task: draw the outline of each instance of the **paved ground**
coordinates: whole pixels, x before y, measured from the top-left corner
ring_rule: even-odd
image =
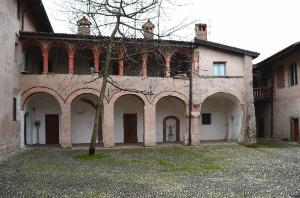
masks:
[[[232,144],[205,145],[197,147],[184,147],[179,145],[167,146],[156,148],[147,148],[99,150],[93,159],[84,156],[85,150],[68,150],[37,148],[31,149],[17,154],[5,161],[0,162],[0,197],[289,197],[300,194],[300,149],[299,145],[273,144],[264,144],[256,148],[249,148]]]

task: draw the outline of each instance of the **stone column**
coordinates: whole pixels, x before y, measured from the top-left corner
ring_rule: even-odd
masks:
[[[125,52],[122,50],[121,50],[119,54],[119,59],[118,63],[119,67],[119,74],[117,75],[123,76],[124,74],[124,60],[123,60]]]
[[[71,132],[71,104],[67,104],[69,103],[62,105],[61,122],[61,124],[59,137],[59,141],[62,148],[65,148],[72,147]]]
[[[254,105],[253,86],[252,65],[252,57],[245,55],[244,58],[244,83],[245,93],[244,97],[245,99],[245,103],[246,104],[242,105],[243,111],[243,125],[239,141],[242,144],[247,144],[247,145],[256,143],[256,129],[255,110]]]
[[[199,145],[200,143],[200,110],[198,109],[198,105],[193,105],[193,110],[191,114],[191,145]],[[188,145],[189,143],[189,109],[187,104],[186,117],[186,129],[184,141],[184,145]]]
[[[48,52],[45,52],[44,50],[43,55],[43,73],[46,74],[48,73]]]
[[[73,74],[74,70],[74,53],[72,50],[71,53],[70,51],[68,55],[69,57],[69,63],[68,68],[69,70],[69,74]]]
[[[110,104],[104,103],[104,115],[106,116],[103,116],[103,139],[104,147],[114,147],[115,143],[114,142],[114,104],[108,103]]]
[[[143,53],[141,56],[142,62],[142,75],[143,77],[147,77],[147,64],[148,54],[147,53]]]
[[[156,109],[155,105],[146,104],[144,107],[144,146],[150,147],[151,146],[156,146]]]

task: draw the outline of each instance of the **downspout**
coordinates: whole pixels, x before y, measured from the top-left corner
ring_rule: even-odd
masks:
[[[273,132],[274,126],[273,127],[274,123],[274,117],[273,113],[274,115],[273,109],[274,107],[273,100],[274,84],[274,76],[273,78],[274,74],[273,69],[272,67],[271,83],[272,81],[271,88],[271,94],[270,92],[271,100],[271,138],[275,137],[273,136]]]
[[[192,94],[193,86],[193,73],[192,69],[193,70],[191,66],[190,72],[190,76],[189,81],[190,79],[189,86],[190,84],[189,89],[189,134],[188,145],[191,145],[192,140],[191,139],[191,134],[192,126],[190,125],[192,125],[191,121],[192,122],[191,118],[192,114],[192,107],[193,97],[192,99],[193,93]]]

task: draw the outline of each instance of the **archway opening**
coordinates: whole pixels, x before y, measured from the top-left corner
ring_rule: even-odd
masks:
[[[237,141],[239,137],[242,125],[242,119],[243,115],[242,108],[240,104],[239,99],[234,96],[230,94],[224,93],[216,93],[206,98],[202,105],[201,109],[200,132],[200,140],[220,140],[233,141]]]
[[[160,51],[156,50],[157,51],[148,54],[147,63],[147,76],[150,77],[164,77],[165,75],[165,68],[166,68],[165,64],[165,60],[163,55]]]
[[[96,96],[92,94],[82,94],[75,98],[71,103],[71,126],[72,140],[72,144],[75,144],[90,143],[94,125],[96,109],[96,107],[98,96]],[[103,130],[99,129],[98,137],[97,139],[97,143],[102,143],[102,131]]]
[[[88,49],[87,48],[83,49],[77,49],[74,56],[74,73],[77,74],[89,74],[93,71],[94,67],[94,62],[93,53],[92,49]]]
[[[48,71],[49,73],[66,74],[68,73],[68,54],[67,50],[63,47],[52,47],[49,52],[48,59]]]
[[[169,96],[167,96],[162,98],[157,102],[156,107],[156,141],[159,142],[176,142],[183,141],[184,137],[184,134],[186,130],[186,120],[185,116],[186,106],[184,102],[182,100],[175,97]]]
[[[27,72],[31,74],[41,74],[43,71],[43,59],[42,50],[37,46],[30,46],[25,49],[25,59],[24,63],[25,63],[24,67],[24,71]]]
[[[142,143],[144,140],[144,103],[142,99],[135,95],[124,95],[117,99],[114,105],[114,129],[115,143],[123,143],[127,144],[136,143]]]
[[[29,97],[24,107],[25,116],[24,120],[26,128],[23,130],[25,131],[24,138],[26,138],[26,143],[30,145],[37,144],[59,144],[59,135],[61,130],[60,127],[61,126],[60,121],[61,110],[59,102],[57,101],[55,97],[47,93],[37,93]]]
[[[188,76],[190,71],[189,71],[191,67],[191,62],[189,58],[186,54],[177,52],[172,56],[170,66],[170,73],[171,77],[180,78],[184,78]]]
[[[141,75],[142,65],[141,58],[141,54],[135,51],[130,51],[126,53],[125,52],[124,59],[124,75],[127,76],[139,76]]]

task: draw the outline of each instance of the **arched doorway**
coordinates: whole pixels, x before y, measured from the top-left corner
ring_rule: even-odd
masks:
[[[216,93],[206,98],[202,104],[201,108],[200,133],[200,140],[232,140],[237,141],[239,137],[241,131],[243,114],[242,108],[238,98],[230,94],[226,93]]]
[[[95,117],[96,107],[98,96],[91,94],[82,94],[78,96],[71,102],[71,126],[72,140],[72,144],[90,143],[91,138],[93,130]],[[98,138],[98,142],[102,142],[102,130],[99,130]]]
[[[41,48],[37,46],[28,46],[28,47],[23,50],[25,50],[24,71],[25,72],[27,72],[31,74],[41,74],[43,71],[43,57]]]
[[[166,142],[183,141],[186,128],[185,110],[186,106],[184,102],[180,99],[176,97],[171,96],[167,96],[162,98],[156,103],[156,141],[159,142]]]
[[[59,140],[60,126],[61,126],[60,121],[61,110],[59,102],[57,101],[55,97],[47,93],[36,93],[29,97],[25,105],[24,104],[25,120],[26,124],[25,133],[26,143],[31,145],[34,144],[59,144]]]
[[[68,53],[66,48],[62,46],[54,46],[56,47],[51,47],[50,51],[49,49],[48,60],[48,71],[49,73],[66,74],[68,73]]]
[[[179,142],[180,140],[180,119],[175,116],[167,116],[163,121],[163,142],[175,142],[175,141]]]
[[[114,105],[114,129],[115,143],[142,143],[144,138],[144,103],[142,99],[135,95],[123,95],[117,99]]]

